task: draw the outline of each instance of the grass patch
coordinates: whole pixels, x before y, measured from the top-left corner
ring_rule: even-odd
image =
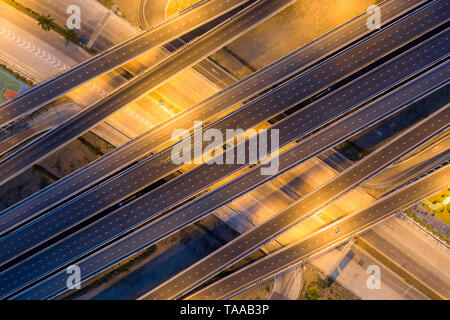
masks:
[[[309,300],[319,300],[320,298],[320,294],[317,288],[318,287],[310,287],[307,291],[306,295],[306,299]]]
[[[13,77],[12,77],[8,74],[0,71],[0,103],[2,103],[12,99],[13,98],[20,92],[23,87],[23,85]]]
[[[3,64],[0,63],[0,69],[9,74],[15,78],[22,82],[30,87],[34,86],[34,83],[29,80],[18,73],[14,71],[7,66]]]
[[[423,202],[422,205],[429,211],[442,221],[448,225],[450,225],[450,189],[446,189],[436,194]]]

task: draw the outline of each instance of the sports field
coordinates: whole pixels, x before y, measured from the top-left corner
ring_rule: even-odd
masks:
[[[15,97],[20,91],[24,85],[18,81],[16,80],[11,76],[7,74],[2,70],[0,70],[0,104]]]

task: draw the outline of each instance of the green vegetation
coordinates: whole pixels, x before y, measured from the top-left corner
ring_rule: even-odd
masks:
[[[0,63],[0,69],[11,75],[20,81],[31,87],[34,86],[34,83],[27,79],[23,77],[23,76],[9,68],[9,67],[5,65]]]
[[[299,300],[357,300],[360,298],[354,294],[347,289],[340,285],[336,280],[330,279],[323,279],[322,271],[316,268],[314,265],[307,264],[303,267],[302,274],[302,280],[303,284],[302,289],[298,297]]]
[[[19,93],[23,86],[22,84],[17,81],[1,71],[0,72],[0,103],[2,103],[6,101],[11,99]]]
[[[447,238],[447,237],[441,234],[436,230],[429,225],[427,224],[423,221],[414,213],[410,209],[406,211],[406,214],[410,217],[415,221],[424,227],[436,236],[448,243],[450,243],[450,242]]]
[[[439,219],[448,225],[450,225],[450,193],[447,189],[434,195],[428,199],[422,202],[422,206],[425,208]]]
[[[78,35],[74,30],[66,29],[65,29],[63,33],[64,37],[67,42],[77,43],[79,39]]]
[[[306,297],[307,300],[318,300],[320,299],[320,295],[318,290],[317,287],[312,287],[307,290]]]
[[[78,44],[79,39],[78,34],[74,30],[70,30],[65,27],[60,25],[55,22],[53,18],[48,15],[42,15],[26,7],[14,0],[2,0],[7,4],[13,7],[17,10],[27,15],[36,20],[43,30],[48,31],[52,30],[58,33],[63,36],[66,41]],[[79,46],[88,52],[92,54],[98,53],[95,49],[89,49],[84,46]]]
[[[40,15],[37,20],[38,20],[38,23],[44,31],[50,31],[54,23],[54,19],[49,16],[51,15],[43,16],[45,15]]]

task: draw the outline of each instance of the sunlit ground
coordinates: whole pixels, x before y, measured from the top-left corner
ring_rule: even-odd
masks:
[[[441,220],[448,225],[450,225],[450,187],[444,190],[422,202],[422,204],[426,209],[432,213]]]

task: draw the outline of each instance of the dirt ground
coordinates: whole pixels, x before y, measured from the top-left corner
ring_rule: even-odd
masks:
[[[138,0],[96,0],[101,3],[107,7],[110,8],[115,4],[117,4],[117,9],[122,17],[126,19],[130,22],[136,26],[138,26],[137,15],[137,10]]]
[[[374,4],[375,0],[318,0],[314,1],[298,0],[295,3],[254,29],[211,56],[211,58],[240,78],[244,77],[276,60],[349,20],[359,14],[367,10],[369,6]]]
[[[6,184],[0,185],[0,211],[1,211],[22,200],[43,188],[56,181],[54,178],[44,172],[38,167],[34,166],[18,176],[11,180]]]
[[[230,300],[267,300],[270,296],[274,283],[274,279],[272,279],[262,283],[243,292],[237,295]]]
[[[56,176],[61,178],[82,167],[88,164],[102,155],[114,149],[114,148],[93,134],[89,132],[82,136],[56,152],[46,159],[40,162],[40,165]]]
[[[174,14],[191,6],[198,2],[200,2],[200,0],[169,0],[169,2],[167,8],[167,16],[169,17]]]
[[[24,199],[54,182],[96,159],[113,149],[113,147],[89,132],[78,138],[39,163],[11,180],[6,184],[0,186],[0,211]]]
[[[303,273],[304,285],[300,295],[298,299],[301,300],[359,300],[359,298],[351,292],[343,287],[338,283],[334,281],[330,280],[323,280],[321,277],[321,272],[320,272],[309,264],[305,264],[303,267]]]

